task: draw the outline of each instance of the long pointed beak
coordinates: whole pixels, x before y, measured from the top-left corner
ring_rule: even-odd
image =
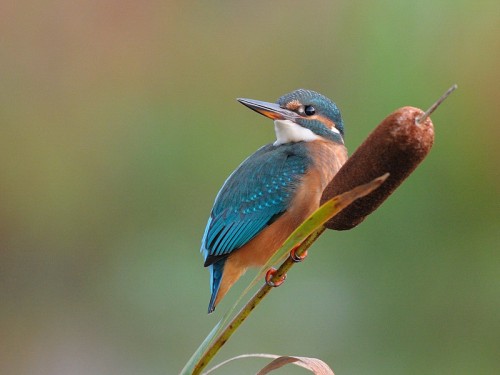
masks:
[[[267,102],[250,99],[242,98],[238,98],[237,100],[244,105],[262,115],[274,120],[292,120],[298,117],[297,113],[282,108],[278,105],[274,103]]]

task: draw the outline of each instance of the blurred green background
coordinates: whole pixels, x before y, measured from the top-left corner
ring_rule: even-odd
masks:
[[[208,317],[209,281],[198,247],[215,194],[229,173],[248,155],[274,138],[272,123],[236,103],[236,96],[271,101],[298,87],[314,89],[335,100],[344,114],[347,144],[351,153],[384,117],[404,104],[427,108],[454,82],[460,87],[432,117],[436,128],[436,144],[427,159],[394,195],[359,227],[347,232],[326,232],[313,248],[307,261],[293,269],[285,286],[273,292],[221,352],[214,362],[242,353],[261,352],[320,357],[339,374],[494,374],[500,372],[499,140],[498,107],[500,96],[500,2],[496,1],[287,1],[49,1],[0,3],[0,374],[176,374],[249,280],[249,274],[226,298],[215,313]],[[245,360],[221,370],[219,374],[254,373],[265,361]],[[305,373],[290,369],[280,373]]]

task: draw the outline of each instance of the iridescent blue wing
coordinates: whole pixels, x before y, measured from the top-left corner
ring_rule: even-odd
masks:
[[[226,257],[234,250],[243,246],[274,220],[286,211],[295,193],[297,184],[306,172],[309,162],[304,145],[299,144],[288,144],[279,146],[267,145],[260,149],[242,163],[229,177],[218,194],[204,233],[201,250],[205,258],[205,266],[210,265]]]

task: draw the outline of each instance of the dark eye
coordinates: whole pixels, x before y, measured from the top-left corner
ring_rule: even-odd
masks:
[[[305,106],[304,111],[307,116],[311,116],[315,114],[315,108],[311,105],[307,105],[309,106]]]

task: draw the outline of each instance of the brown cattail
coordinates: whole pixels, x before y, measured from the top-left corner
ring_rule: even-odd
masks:
[[[390,174],[387,180],[375,191],[368,195],[355,201],[325,224],[327,228],[337,230],[345,230],[353,228],[363,221],[367,216],[382,204],[385,199],[407,178],[426,156],[432,147],[434,140],[434,128],[429,116],[437,107],[458,86],[454,85],[426,112],[414,107],[404,107],[397,110],[385,118],[348,160],[335,176],[325,190],[322,197],[322,203],[359,185],[364,184],[386,173]]]

